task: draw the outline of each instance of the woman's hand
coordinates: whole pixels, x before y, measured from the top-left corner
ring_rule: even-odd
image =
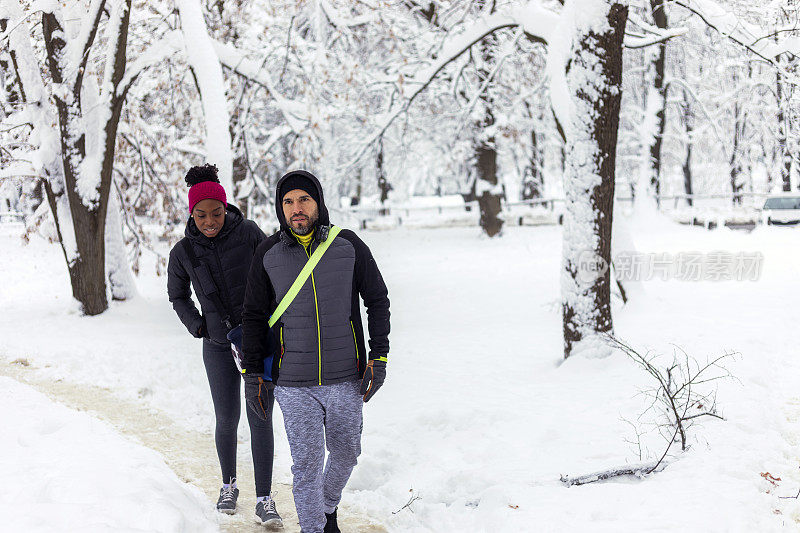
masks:
[[[196,333],[196,337],[199,338],[208,338],[208,332],[204,316],[201,324],[198,328]]]

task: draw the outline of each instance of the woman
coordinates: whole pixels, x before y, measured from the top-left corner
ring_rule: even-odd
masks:
[[[240,413],[240,372],[232,355],[231,346],[226,336],[230,328],[240,323],[248,270],[256,248],[266,237],[254,222],[246,219],[236,207],[227,203],[225,191],[219,182],[216,166],[208,164],[191,168],[184,179],[190,188],[188,192],[190,215],[185,231],[185,237],[171,249],[168,268],[168,295],[179,318],[194,337],[203,339],[202,352],[216,417],[215,442],[222,473],[222,486],[216,510],[228,514],[234,514],[239,491],[236,484],[236,461],[237,429]],[[256,515],[263,524],[281,528],[282,522],[271,496],[271,483],[273,463],[273,434],[271,422],[271,407],[275,399],[270,391],[268,402],[270,413],[264,422],[248,409],[247,416],[250,428],[257,500]],[[202,314],[198,311],[191,298],[192,287],[201,306]]]

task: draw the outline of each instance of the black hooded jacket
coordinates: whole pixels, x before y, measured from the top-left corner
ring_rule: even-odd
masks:
[[[219,233],[211,239],[200,232],[192,218],[188,220],[184,238],[173,247],[169,256],[167,287],[169,299],[179,318],[193,336],[199,337],[198,331],[203,324],[208,338],[220,344],[228,344],[226,327],[222,323],[223,313],[230,313],[232,325],[240,324],[248,271],[254,253],[258,245],[265,240],[266,236],[253,221],[245,219],[240,211],[235,206],[228,204],[224,223]],[[188,240],[200,264],[196,272],[184,247],[183,240]],[[207,294],[217,289],[225,309],[219,311]],[[202,316],[191,299],[192,288],[202,309]]]
[[[285,219],[281,200],[276,198],[276,210],[281,229],[258,246],[250,267],[242,315],[243,337],[243,367],[247,373],[263,373],[265,358],[272,356],[272,375],[279,386],[305,386],[331,384],[356,379],[363,375],[367,360],[387,356],[389,349],[389,302],[387,289],[369,248],[351,230],[341,230],[293,301],[273,328],[274,338],[280,340],[278,353],[270,353],[274,345],[270,340],[268,320],[315,249],[327,238],[330,223],[321,185],[315,176],[305,171],[295,171],[287,174],[279,180],[276,191],[286,179],[299,174],[309,179],[317,189],[319,216],[313,240],[307,251],[292,233]],[[364,299],[368,317],[369,353],[365,347],[359,299]]]

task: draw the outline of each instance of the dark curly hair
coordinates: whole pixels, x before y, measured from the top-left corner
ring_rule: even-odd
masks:
[[[189,169],[185,177],[185,181],[189,187],[202,182],[210,181],[219,183],[218,170],[216,166],[212,164],[207,164],[200,166],[195,166]]]

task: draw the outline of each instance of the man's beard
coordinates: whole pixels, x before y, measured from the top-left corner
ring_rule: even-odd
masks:
[[[308,219],[304,219],[301,221],[290,221],[290,226],[293,232],[299,235],[305,235],[309,233],[312,229],[318,220],[318,214],[313,214]]]

